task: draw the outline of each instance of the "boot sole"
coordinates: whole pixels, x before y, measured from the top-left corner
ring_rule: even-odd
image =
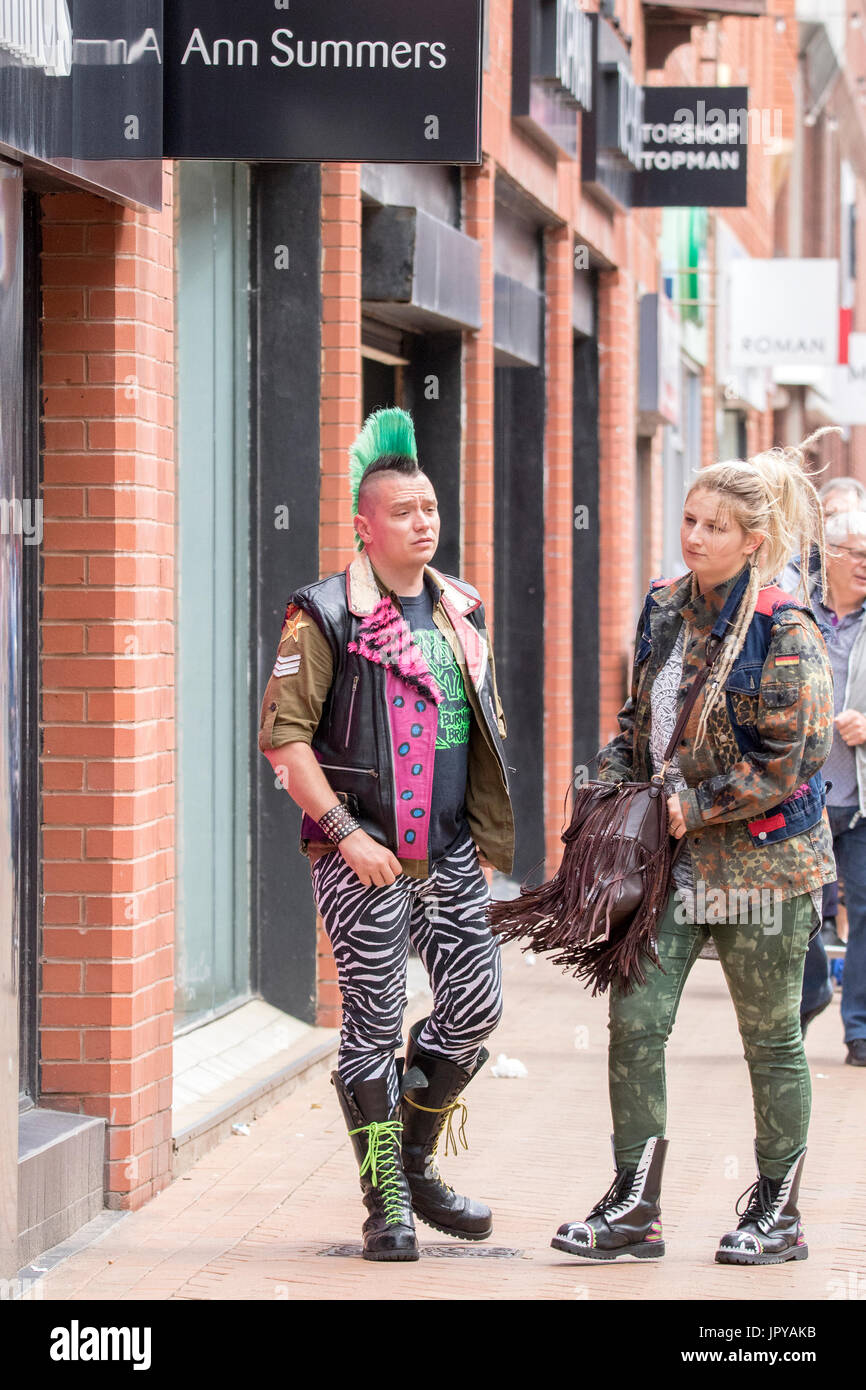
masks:
[[[413,1251],[362,1252],[362,1259],[375,1262],[410,1262],[417,1261],[420,1257],[420,1250]]]
[[[736,1252],[724,1250],[716,1250],[715,1261],[723,1264],[750,1265],[778,1264],[792,1260],[802,1260],[808,1258],[808,1249],[806,1245],[792,1247],[787,1251],[776,1254],[765,1254],[757,1255],[744,1252]]]
[[[612,1261],[629,1256],[638,1259],[652,1259],[664,1257],[665,1245],[663,1241],[643,1243],[607,1251],[587,1247],[557,1236],[551,1240],[551,1247],[585,1259],[599,1261]]]
[[[421,1221],[427,1226],[441,1233],[451,1237],[472,1242],[487,1240],[493,1232],[492,1222],[487,1230],[480,1232],[469,1232],[454,1228],[445,1226],[426,1215],[413,1205],[413,1212],[417,1219]]]

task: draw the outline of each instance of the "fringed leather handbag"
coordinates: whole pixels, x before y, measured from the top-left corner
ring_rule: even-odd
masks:
[[[689,689],[667,747],[661,769],[648,783],[592,781],[575,790],[571,822],[562,839],[566,847],[559,870],[552,879],[536,888],[523,888],[517,900],[492,902],[490,909],[491,930],[505,941],[522,939],[524,951],[554,952],[553,961],[593,985],[593,995],[605,992],[614,980],[628,994],[636,981],[644,984],[643,961],[659,966],[655,942],[657,920],[669,893],[671,870],[686,837],[671,846],[664,776],[695,703],[715,663],[722,642],[714,630],[707,642],[706,663]]]

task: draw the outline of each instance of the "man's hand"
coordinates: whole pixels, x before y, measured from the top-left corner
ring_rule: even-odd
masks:
[[[866,742],[866,716],[853,709],[847,709],[836,716],[834,722],[838,731],[845,742],[850,747],[854,747]]]
[[[681,838],[687,833],[680,801],[678,795],[674,794],[667,798],[667,802],[669,817],[669,832],[676,840]]]
[[[400,862],[391,851],[377,842],[363,830],[359,828],[343,838],[337,847],[346,862],[354,871],[365,887],[376,886],[391,886],[402,873]]]

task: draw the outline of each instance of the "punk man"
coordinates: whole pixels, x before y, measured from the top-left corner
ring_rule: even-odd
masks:
[[[302,811],[301,849],[310,859],[314,896],[334,951],[344,1008],[338,1068],[332,1077],[358,1160],[365,1206],[364,1257],[373,1260],[416,1260],[419,1253],[412,1214],[448,1235],[480,1241],[492,1233],[491,1211],[479,1202],[455,1193],[439,1176],[435,1150],[443,1130],[450,1139],[461,1092],[488,1057],[483,1045],[502,1015],[499,948],[486,920],[489,892],[481,861],[508,873],[512,864],[514,828],[502,742],[506,733],[480,594],[468,584],[431,568],[441,529],[435,490],[419,466],[412,418],[396,407],[371,414],[349,455],[357,554],[346,570],[294,591],[287,606],[276,662],[263,698],[259,746]],[[401,1043],[409,943],[415,947],[430,977],[434,1003],[431,1015],[411,1028],[405,1061],[394,1056]]]

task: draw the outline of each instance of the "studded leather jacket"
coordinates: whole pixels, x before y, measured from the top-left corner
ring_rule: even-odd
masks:
[[[298,630],[297,613],[314,621],[330,647],[332,676],[310,744],[332,788],[371,837],[390,848],[409,877],[426,877],[429,872],[427,828],[432,790],[439,691],[399,609],[399,600],[381,587],[366,555],[362,553],[344,571],[295,591],[290,598],[277,661],[262,702],[259,742],[262,751],[273,747],[282,694],[297,674],[302,653],[287,634]],[[470,832],[483,858],[506,873],[512,868],[514,827],[503,742],[506,728],[496,686],[493,661],[480,595],[467,584],[427,567],[434,597],[433,621],[450,645],[461,669],[472,718],[468,755],[466,814]],[[333,848],[317,824],[305,815],[301,829],[301,850],[314,857]]]

